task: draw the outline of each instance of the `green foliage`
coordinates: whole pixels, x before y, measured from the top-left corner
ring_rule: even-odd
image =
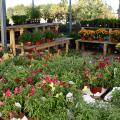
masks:
[[[44,36],[47,40],[47,38],[51,39],[55,38],[55,34],[51,31],[46,31],[44,32]]]
[[[33,31],[32,36],[32,42],[34,43],[43,39],[44,37],[43,33],[38,31]]]
[[[99,0],[90,0],[92,1],[84,0],[77,0],[79,1],[75,4],[76,10],[75,10],[76,12],[75,13],[76,19],[80,20],[84,19],[83,20],[89,19],[104,18],[110,18],[114,17],[112,14],[112,8],[109,6],[103,3],[103,1]]]
[[[115,90],[112,95],[112,99],[111,103],[117,107],[120,108],[120,90]]]
[[[32,36],[30,32],[27,31],[25,32],[19,37],[19,41],[23,43],[32,41]]]
[[[41,14],[38,8],[39,7],[35,7],[33,10],[33,8],[29,8],[27,11],[27,15],[29,19],[31,19],[40,18],[41,16]]]
[[[25,24],[27,19],[27,16],[25,15],[13,15],[12,18],[13,22],[18,25],[23,24]]]
[[[84,27],[107,27],[109,28],[120,27],[116,25],[118,24],[120,20],[116,19],[105,19],[107,18],[103,19],[99,18],[101,19],[86,20],[81,20],[81,26]]]

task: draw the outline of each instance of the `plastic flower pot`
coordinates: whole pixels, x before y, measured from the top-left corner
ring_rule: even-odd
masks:
[[[90,91],[94,94],[98,93],[97,92],[101,93],[102,91],[102,87],[90,87]]]

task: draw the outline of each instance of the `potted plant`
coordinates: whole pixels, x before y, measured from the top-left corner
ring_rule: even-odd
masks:
[[[87,31],[84,35],[87,39],[88,40],[90,41],[93,40],[95,32],[92,30],[87,30]]]
[[[51,31],[45,31],[44,35],[46,42],[49,42],[53,41],[54,37],[55,39],[55,34]]]
[[[32,42],[37,45],[40,45],[42,43],[43,35],[41,32],[35,31],[32,33]]]
[[[20,42],[24,43],[24,44],[29,46],[32,45],[31,39],[32,41],[32,36],[30,32],[27,31],[25,32],[18,38]]]
[[[83,28],[79,31],[78,36],[78,37],[82,39],[83,40],[87,39],[85,37],[86,32],[87,34],[87,30]]]
[[[111,37],[111,42],[116,43],[119,41],[120,41],[120,31],[118,30],[114,30],[110,33]]]
[[[104,41],[104,37],[105,37],[109,35],[109,33],[106,29],[102,28],[101,28],[97,30],[96,29],[95,35],[96,33],[96,37],[97,37],[99,41]]]

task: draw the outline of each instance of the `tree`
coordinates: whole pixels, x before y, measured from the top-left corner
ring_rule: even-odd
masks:
[[[76,19],[81,20],[85,19],[89,19],[104,18],[108,18],[113,17],[111,8],[109,7],[107,6],[109,5],[104,4],[102,0],[88,0],[90,1],[86,0],[78,0],[76,3],[75,8],[76,6],[76,11],[75,13]]]

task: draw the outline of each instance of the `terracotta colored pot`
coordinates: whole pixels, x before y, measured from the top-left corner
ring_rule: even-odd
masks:
[[[114,43],[118,43],[118,41],[116,39],[112,38],[111,37],[111,42]]]
[[[89,37],[88,40],[91,41],[93,40],[92,37]]]
[[[104,38],[99,38],[100,43],[101,42],[104,41]]]
[[[80,39],[85,40],[85,37],[83,37]]]
[[[96,94],[97,92],[101,93],[102,91],[102,87],[91,87],[90,89],[93,94]]]
[[[37,45],[41,45],[41,41],[37,41],[36,44]]]
[[[32,44],[32,42],[26,42],[25,45],[27,46],[31,46]]]

